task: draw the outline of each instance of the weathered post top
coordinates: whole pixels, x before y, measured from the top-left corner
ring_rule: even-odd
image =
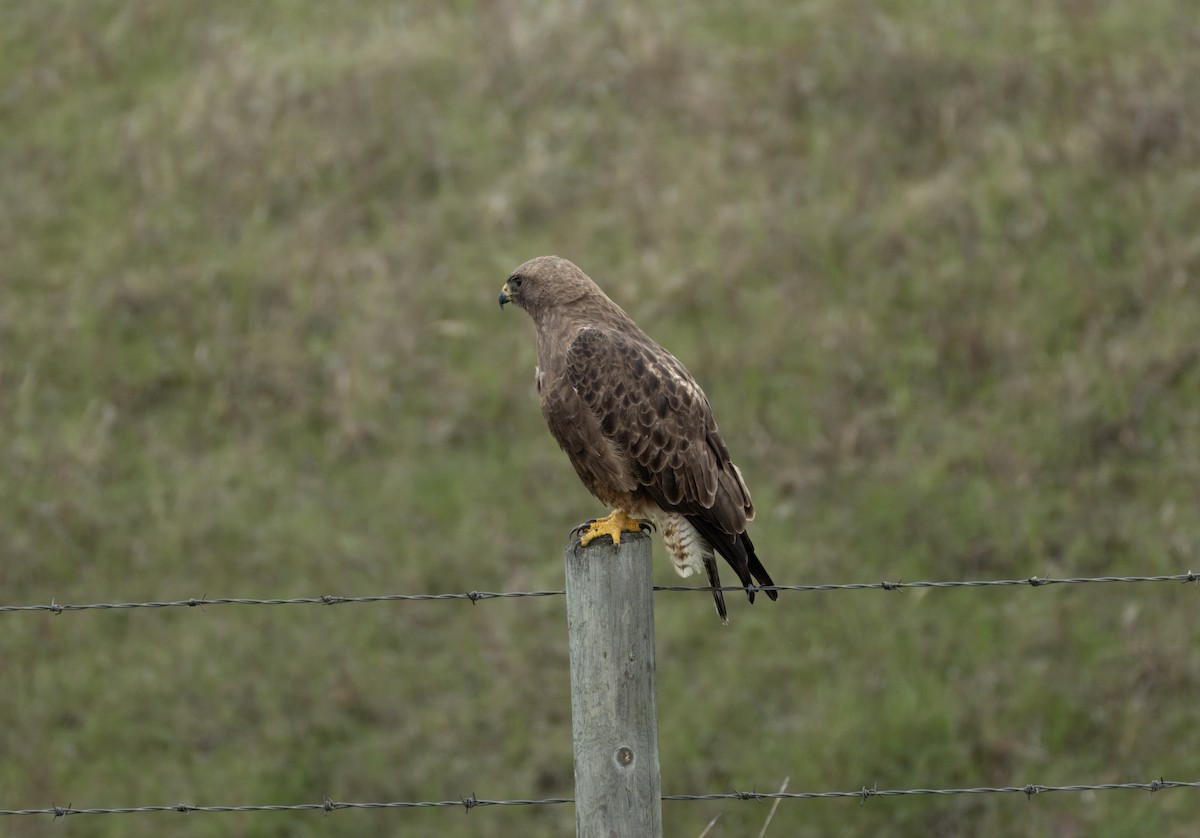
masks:
[[[581,838],[639,837],[656,838],[662,836],[661,793],[657,733],[651,539],[646,534],[624,534],[617,549],[604,537],[583,548],[575,541],[565,550],[567,609],[570,654],[577,835]]]

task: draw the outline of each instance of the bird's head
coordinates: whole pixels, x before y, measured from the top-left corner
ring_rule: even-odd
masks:
[[[595,289],[594,283],[572,262],[557,256],[541,256],[525,262],[512,272],[502,288],[498,298],[501,309],[509,302],[513,303],[535,317],[552,307],[577,300]]]

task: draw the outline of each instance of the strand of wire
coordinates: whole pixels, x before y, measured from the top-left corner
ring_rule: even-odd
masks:
[[[203,806],[187,804],[106,808],[76,808],[72,806],[31,809],[0,810],[0,816],[23,816],[50,815],[56,818],[78,815],[135,814],[159,812],[193,813],[334,811],[350,809],[402,809],[463,807],[467,812],[474,808],[494,806],[532,806],[570,804],[575,802],[575,798],[556,798],[501,800],[480,799],[473,794],[456,800],[372,802],[339,802],[327,797],[320,803],[281,805]],[[802,792],[754,792],[736,791],[724,793],[663,795],[662,801],[686,802],[732,800],[769,800],[858,799],[862,802],[875,797],[926,796],[948,796],[974,794],[1024,794],[1028,797],[1053,792],[1094,792],[1120,790],[1133,790],[1153,793],[1167,789],[1184,788],[1200,789],[1200,782],[1158,780],[1147,783],[1072,784],[1056,786],[1035,784],[1001,787],[879,789],[873,786],[852,791]]]
[[[232,605],[262,606],[315,604],[332,605],[358,603],[464,600],[472,603],[492,599],[563,596],[564,590],[498,592],[484,591],[435,594],[402,594],[363,596],[344,596],[328,595],[313,597],[258,599],[250,598],[219,598],[195,597],[181,600],[76,604],[58,603],[53,599],[47,604],[0,606],[0,613],[31,612],[49,612],[55,614],[74,611],[99,610],[151,609]],[[742,586],[721,586],[719,590],[729,592],[746,590],[752,592],[778,591],[789,592],[815,592],[869,590],[897,591],[926,588],[936,589],[1002,587],[1009,586],[1041,587],[1055,585],[1168,582],[1192,583],[1200,580],[1200,574],[1189,571],[1181,574],[1152,576],[1112,576],[1057,578],[1030,577],[1025,579],[889,582],[804,585]],[[656,592],[712,592],[709,586],[654,586]]]

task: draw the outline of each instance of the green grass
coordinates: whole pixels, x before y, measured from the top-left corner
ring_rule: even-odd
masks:
[[[748,2],[735,11],[654,3],[279,3],[9,3],[0,37],[0,592],[2,604],[557,588],[561,548],[571,525],[599,512],[544,429],[532,390],[533,330],[494,301],[509,268],[549,251],[574,259],[701,379],[758,503],[755,543],[779,583],[1173,573],[1200,568],[1200,138],[1196,15],[1174,0],[991,4]],[[570,796],[572,781],[565,619],[561,598],[485,602],[0,615],[0,808],[196,804]],[[1192,585],[793,594],[750,608],[735,598],[726,629],[699,595],[657,598],[663,791],[795,790],[1126,782],[1197,777],[1200,612]],[[1193,835],[1200,826],[1200,796],[1186,792],[783,802],[770,835]],[[559,808],[273,814],[6,819],[5,835],[75,835],[568,835],[574,810]],[[667,835],[696,836],[719,811],[711,836],[755,834],[768,807],[727,802],[667,805]]]

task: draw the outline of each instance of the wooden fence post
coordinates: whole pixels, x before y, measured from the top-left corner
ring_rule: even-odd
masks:
[[[651,539],[643,534],[625,534],[617,550],[606,537],[582,549],[576,541],[565,550],[567,611],[570,656],[577,836],[581,838],[662,838],[661,793],[657,726]]]

